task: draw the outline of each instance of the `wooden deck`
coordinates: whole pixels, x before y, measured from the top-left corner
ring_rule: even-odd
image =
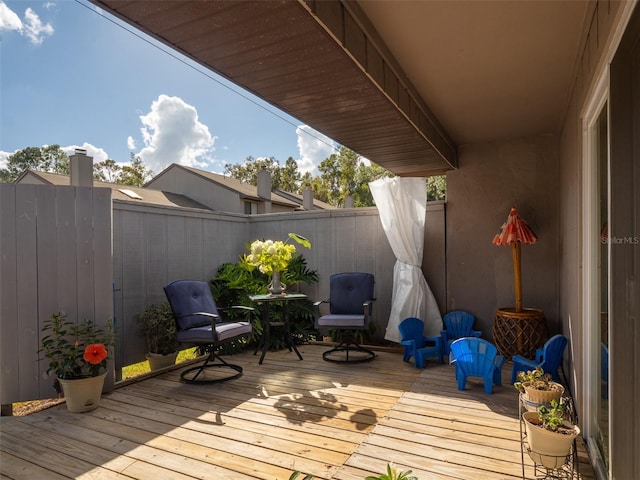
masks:
[[[363,480],[366,475],[380,475],[391,460],[402,470],[410,468],[419,479],[497,480],[522,478],[517,392],[508,384],[494,388],[494,394],[486,396],[480,381],[470,380],[465,391],[457,391],[452,367],[429,362],[424,371],[402,362],[402,354],[382,351],[372,363],[343,365],[324,362],[320,355],[327,347],[316,345],[301,346],[302,362],[287,351],[269,352],[261,366],[251,351],[230,358],[244,367],[244,375],[237,380],[215,385],[189,385],[180,382],[177,370],[119,388],[103,397],[100,409],[80,414],[68,413],[64,404],[24,417],[0,417],[0,479],[54,480],[67,478],[180,480],[193,479],[239,480],[248,479],[287,480],[294,469],[311,474],[317,479]],[[574,478],[595,479],[583,448],[579,446],[579,472]],[[531,462],[525,453],[525,478],[535,478]],[[510,375],[510,365],[506,364],[502,375],[507,380]]]

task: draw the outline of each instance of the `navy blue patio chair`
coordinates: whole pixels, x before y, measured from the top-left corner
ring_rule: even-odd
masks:
[[[251,321],[224,321],[218,309],[209,286],[207,282],[192,280],[176,280],[163,288],[172,310],[175,319],[177,331],[177,338],[180,343],[204,347],[207,357],[203,364],[189,368],[181,372],[181,379],[186,383],[216,383],[240,377],[243,371],[241,366],[228,363],[217,353],[223,344],[249,336],[252,331]],[[231,370],[230,375],[226,372],[210,377],[203,373],[209,369],[220,369],[222,368]],[[244,309],[248,317],[254,310],[249,307],[232,307]]]
[[[561,334],[557,334],[547,340],[542,347],[536,350],[535,359],[532,360],[519,355],[513,356],[512,359],[514,363],[512,373],[511,384],[516,381],[518,372],[522,371],[535,370],[538,366],[546,373],[550,374],[555,382],[562,384],[558,371],[561,366],[563,358],[563,354],[568,342],[567,338]]]
[[[329,299],[320,301],[314,303],[316,313],[315,328],[333,330],[341,336],[341,341],[337,346],[322,353],[324,360],[336,363],[354,363],[370,361],[376,356],[372,350],[363,347],[358,343],[357,332],[369,329],[374,298],[374,277],[371,273],[348,272],[331,275],[329,283]],[[321,314],[321,305],[329,303],[329,313]]]

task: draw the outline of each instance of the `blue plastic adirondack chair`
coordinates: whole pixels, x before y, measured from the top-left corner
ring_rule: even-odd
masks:
[[[451,362],[455,367],[455,374],[459,390],[465,390],[466,381],[468,377],[479,377],[483,379],[484,389],[487,394],[492,394],[493,384],[501,385],[501,371],[505,361],[504,357],[497,354],[497,347],[486,340],[475,337],[465,337],[452,342],[451,347],[451,354],[452,358]]]
[[[404,352],[403,361],[408,362],[413,356],[416,368],[424,368],[424,362],[426,358],[433,357],[438,357],[439,363],[443,364],[443,359],[441,341],[441,337],[424,337],[424,321],[414,317],[410,317],[403,320],[398,327],[402,338],[400,344],[404,346]],[[427,342],[435,344],[432,346],[427,346]]]
[[[561,334],[557,334],[547,340],[543,346],[536,350],[535,360],[531,360],[518,355],[512,357],[514,364],[512,374],[511,383],[515,382],[517,378],[517,373],[521,371],[533,370],[538,367],[541,367],[545,373],[550,373],[554,382],[561,383],[558,371],[563,358],[563,354],[568,342],[567,338]]]
[[[475,319],[473,315],[467,312],[461,311],[453,311],[444,315],[443,320],[446,329],[441,331],[443,350],[444,355],[449,355],[451,343],[457,339],[465,337],[481,337],[481,331],[477,331],[472,329]]]
[[[608,387],[609,365],[609,359],[608,348],[605,344],[601,342],[601,397],[604,399],[608,399]]]

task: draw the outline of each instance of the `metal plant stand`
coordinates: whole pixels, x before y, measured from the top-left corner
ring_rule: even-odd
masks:
[[[526,409],[523,394],[519,394],[519,418],[521,442],[521,451],[522,479],[533,478],[537,480],[578,479],[579,477],[577,451],[577,443],[574,438],[569,454],[564,457],[553,457],[549,455],[544,455],[547,462],[551,459],[555,458],[556,468],[551,468],[535,461],[540,459],[541,455],[531,450],[528,444],[525,426],[524,427],[523,413]],[[567,408],[571,421],[577,425],[577,416],[575,412],[573,401],[571,397],[562,397],[561,402],[567,403]],[[533,477],[526,477],[525,472],[525,454],[526,452],[534,463],[533,470]]]

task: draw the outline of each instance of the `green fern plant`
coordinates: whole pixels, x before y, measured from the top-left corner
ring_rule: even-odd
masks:
[[[386,473],[382,474],[378,476],[367,476],[364,480],[418,480],[416,476],[411,475],[412,471],[410,470],[399,472],[395,466],[393,462],[387,464]]]
[[[296,480],[302,473],[298,471],[294,471],[289,478],[289,480]],[[311,480],[313,479],[313,475],[309,474],[307,474],[301,479],[299,480]]]
[[[211,280],[210,284],[213,295],[219,308],[225,309],[225,315],[231,319],[234,312],[229,307],[236,305],[256,307],[249,299],[249,295],[267,293],[267,286],[269,282],[269,276],[260,272],[257,268],[248,269],[241,260],[237,263],[226,263],[220,266],[215,277]],[[315,339],[317,333],[314,327],[314,321],[315,317],[313,304],[309,299],[301,301],[292,302],[288,305],[289,311],[289,320],[292,337],[298,345]],[[306,259],[301,254],[291,260],[286,270],[282,271],[281,279],[287,286],[287,291],[297,291],[297,284],[304,283],[310,286],[318,282],[318,275],[316,270],[310,270],[307,266]],[[274,329],[271,333],[269,340],[269,348],[273,350],[279,350],[287,347],[284,329]],[[255,344],[260,341],[262,334],[262,325],[257,315],[252,322],[253,329],[250,343]],[[283,314],[284,304],[275,301],[270,307],[270,317],[272,321],[278,321]]]
[[[401,472],[398,471],[393,462],[387,464],[386,472],[378,476],[367,476],[364,480],[418,480],[418,478],[412,475],[411,476],[412,470],[408,470]],[[294,471],[289,478],[289,480],[296,480],[302,473],[299,471]],[[313,475],[307,473],[301,480],[313,480]]]

